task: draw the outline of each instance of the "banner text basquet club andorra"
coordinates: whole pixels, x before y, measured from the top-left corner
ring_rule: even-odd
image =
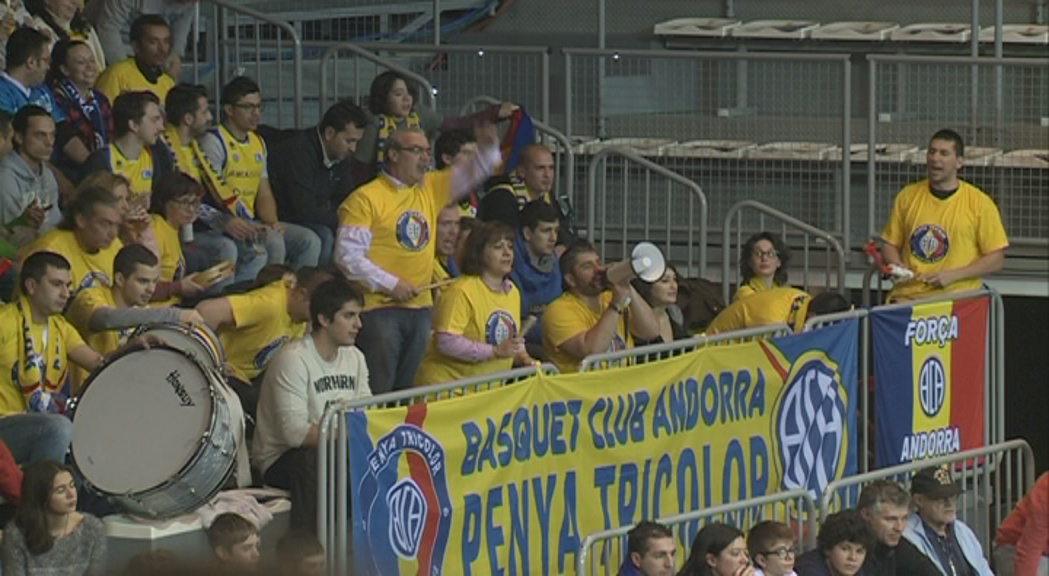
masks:
[[[348,413],[349,426],[354,552],[357,574],[562,574],[570,571],[583,536],[591,532],[793,488],[803,488],[819,493],[828,483],[856,470],[854,438],[857,371],[858,324],[851,320],[812,332],[768,341],[707,348],[669,360],[613,370],[533,378],[504,388],[428,404]],[[693,525],[680,536],[691,539],[698,527]]]

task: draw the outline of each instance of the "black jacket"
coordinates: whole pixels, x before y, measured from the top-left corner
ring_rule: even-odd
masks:
[[[879,542],[872,553],[869,552],[863,567],[864,576],[943,576],[935,564],[908,540],[902,538],[896,548],[890,548]]]
[[[267,166],[280,220],[301,225],[325,225],[334,232],[338,226],[337,208],[358,184],[353,175],[355,161],[351,157],[328,168],[324,166],[323,154],[317,129],[312,127],[285,138],[269,148]]]

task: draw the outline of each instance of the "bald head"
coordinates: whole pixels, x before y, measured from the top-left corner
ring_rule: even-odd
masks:
[[[552,153],[546,146],[539,144],[530,144],[522,150],[521,159],[516,171],[517,175],[523,180],[532,200],[538,199],[552,191],[554,179],[554,161]]]

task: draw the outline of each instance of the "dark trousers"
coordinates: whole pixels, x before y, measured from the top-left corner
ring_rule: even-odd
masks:
[[[267,485],[289,491],[292,505],[290,523],[290,527],[315,534],[317,526],[317,449],[298,448],[288,450],[264,472],[264,480]]]
[[[363,352],[368,364],[370,390],[377,395],[411,388],[427,347],[431,328],[431,308],[414,309],[404,308],[377,308],[362,314],[362,326],[357,339],[357,346]]]

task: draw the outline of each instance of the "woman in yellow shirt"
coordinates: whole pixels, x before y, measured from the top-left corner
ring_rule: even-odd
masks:
[[[447,288],[437,303],[434,312],[432,340],[415,379],[416,386],[433,384],[508,370],[515,365],[526,365],[533,362],[525,350],[523,338],[520,334],[520,293],[509,279],[513,263],[513,230],[504,224],[483,224],[474,228],[467,241],[462,266],[462,276]]]
[[[201,294],[205,288],[194,281],[193,276],[186,276],[186,261],[182,250],[179,234],[181,227],[194,223],[204,190],[200,183],[180,171],[175,170],[158,180],[151,197],[151,226],[157,245],[157,254],[161,267],[161,276],[152,297],[153,305],[175,305],[183,298],[192,298]]]
[[[756,234],[749,238],[742,250],[740,260],[740,285],[733,299],[735,301],[770,289],[787,285],[787,267],[790,257],[789,249],[782,238],[766,231]]]

